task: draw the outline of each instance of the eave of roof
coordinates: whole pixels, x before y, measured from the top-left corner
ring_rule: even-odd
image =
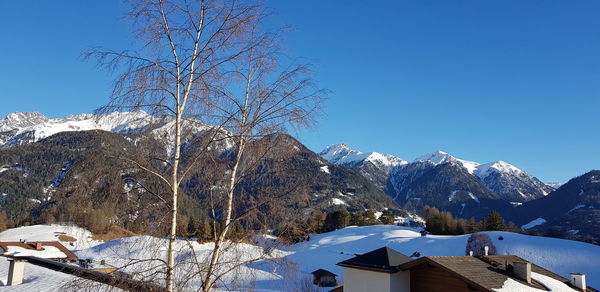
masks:
[[[371,270],[392,273],[399,271],[397,265],[402,263],[411,261],[412,259],[388,247],[383,247],[367,253],[359,255],[336,264],[343,267],[349,267],[367,270]]]

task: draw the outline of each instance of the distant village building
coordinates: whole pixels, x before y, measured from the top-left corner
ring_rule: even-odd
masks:
[[[19,285],[23,282],[25,261],[25,257],[34,257],[42,259],[51,259],[56,260],[60,259],[77,260],[76,256],[59,242],[57,241],[35,241],[31,242],[21,241],[16,242],[0,242],[1,255],[8,258],[9,262],[9,270],[6,284],[9,286]]]
[[[323,269],[319,269],[317,270],[312,272],[313,278],[313,284],[314,284],[320,287],[334,287],[338,285],[338,283],[336,277],[337,275],[329,271]]]
[[[106,290],[109,285],[126,291],[167,292],[164,287],[153,283],[141,281],[131,278],[131,276],[122,272],[116,271],[115,267],[109,265],[103,261],[96,263],[90,259],[80,260],[70,251],[58,241],[38,241],[32,242],[21,241],[17,242],[0,242],[1,255],[7,258],[10,263],[6,285],[11,286],[22,284],[25,272],[24,268],[26,263],[58,272],[97,282]]]
[[[599,291],[586,285],[585,274],[571,273],[571,279],[566,279],[561,276],[514,255],[466,256],[429,256],[413,259],[387,247],[384,247],[338,263],[344,270],[344,284],[333,291],[355,292],[372,291],[385,292],[389,291],[400,292],[458,291],[462,292],[507,290],[501,288],[508,282],[520,288],[535,288],[547,292],[548,281],[552,285],[558,284],[571,291]],[[532,273],[536,276],[537,280],[532,278]]]

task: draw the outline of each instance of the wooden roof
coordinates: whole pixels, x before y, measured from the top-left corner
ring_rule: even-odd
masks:
[[[480,257],[466,256],[431,256],[425,257],[403,264],[398,267],[402,270],[408,270],[419,265],[426,264],[432,265],[443,269],[472,285],[484,290],[492,291],[492,289],[497,289],[502,287],[504,283],[509,277],[526,285],[540,289],[545,290],[544,287],[534,281],[530,284],[510,276],[506,270],[506,265],[516,262],[528,262],[518,256],[510,255],[496,255],[494,256],[484,256]],[[538,273],[560,281],[569,285],[569,280],[532,263],[532,272]],[[588,291],[598,291],[588,286]],[[572,288],[577,289],[576,287],[571,286]]]

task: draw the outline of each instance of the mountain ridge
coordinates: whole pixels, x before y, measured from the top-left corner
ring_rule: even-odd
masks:
[[[394,178],[390,179],[392,173],[399,173],[398,168],[403,168],[409,165],[418,164],[417,168],[430,167],[448,163],[453,163],[459,165],[482,182],[489,190],[497,193],[504,199],[518,203],[522,203],[526,201],[542,197],[554,190],[551,186],[545,184],[517,167],[502,160],[482,164],[477,162],[457,158],[446,152],[440,150],[417,157],[412,163],[405,160],[400,163],[390,166],[386,168],[382,167],[380,173],[389,173],[387,179],[392,185],[386,185],[389,194],[393,197],[398,197],[397,189],[401,188],[401,186],[395,185],[398,180]],[[375,152],[369,152],[365,153],[351,149],[346,144],[335,144],[328,147],[320,153],[322,157],[333,163],[345,165],[357,168],[363,168],[371,153],[379,153]],[[365,175],[370,178],[375,175],[376,171],[372,170]]]

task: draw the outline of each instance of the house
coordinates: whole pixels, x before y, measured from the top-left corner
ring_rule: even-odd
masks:
[[[338,283],[336,277],[337,275],[329,271],[323,269],[319,269],[317,270],[312,272],[313,278],[313,284],[314,284],[320,287],[333,287],[338,285]]]
[[[77,260],[77,256],[76,256],[58,241],[33,241],[31,242],[21,241],[15,242],[0,242],[1,255],[4,256],[14,257],[33,256],[40,258],[52,259],[56,259]]]
[[[338,289],[346,292],[369,291],[410,291],[414,292],[429,291],[509,291],[533,288],[548,291],[547,287],[553,286],[562,288],[562,291],[598,291],[585,285],[585,274],[572,274],[570,280],[514,255],[460,256],[426,256],[414,260],[388,247],[384,247],[339,263],[344,269],[344,283],[343,288]]]
[[[76,260],[76,256],[59,242],[57,241],[35,241],[31,242],[21,241],[16,242],[0,242],[1,255],[9,259],[9,270],[7,284],[9,286],[17,285],[22,283],[24,274],[24,268],[25,262],[24,258],[29,257],[33,257],[43,259],[51,259],[55,260],[59,259]]]
[[[405,284],[410,282],[410,272],[400,270],[397,266],[411,261],[411,258],[387,247],[382,248],[366,253],[338,263],[338,265],[344,267],[344,292],[372,291],[400,291],[398,292],[410,291],[410,286]]]

